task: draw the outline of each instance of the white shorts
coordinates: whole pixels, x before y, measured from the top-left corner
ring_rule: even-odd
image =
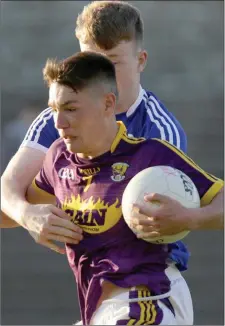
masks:
[[[138,303],[135,299],[129,299],[130,295],[132,291],[126,291],[107,300],[103,301],[100,307],[95,312],[90,322],[90,325],[193,325],[193,307],[190,292],[186,282],[179,271],[174,265],[171,265],[166,269],[166,273],[171,282],[171,290],[166,299],[157,299],[157,297],[152,297],[152,299],[144,299],[149,296],[148,291],[133,291],[134,292],[141,292],[137,294],[139,299]]]

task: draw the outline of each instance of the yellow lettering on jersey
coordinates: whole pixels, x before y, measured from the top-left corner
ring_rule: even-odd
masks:
[[[82,229],[88,233],[95,234],[101,233],[106,231],[113,227],[120,219],[122,216],[122,212],[120,203],[118,198],[110,205],[108,202],[107,204],[99,198],[95,199],[91,197],[85,200],[84,200],[79,196],[81,195],[77,195],[65,200],[62,204],[62,208],[67,214],[71,216],[71,220],[76,224],[80,226]]]
[[[98,173],[99,171],[100,173],[100,169],[98,166],[97,168],[93,168],[85,169],[79,168],[79,172],[84,175],[87,176],[94,175]]]
[[[87,183],[84,189],[84,192],[87,192],[90,187],[93,177],[93,175],[89,175],[91,176],[83,177],[83,180],[87,180]]]

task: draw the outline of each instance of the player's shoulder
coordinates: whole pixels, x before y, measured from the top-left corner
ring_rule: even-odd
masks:
[[[160,139],[158,138],[152,138],[147,140],[147,144],[146,146],[156,149],[154,150],[159,152],[161,151],[165,152],[166,151],[171,152],[171,151],[179,155],[179,156],[183,155],[182,156],[186,154],[182,151],[182,150],[178,148],[174,145],[169,142],[170,141]]]
[[[130,155],[132,152],[132,156],[138,156],[145,160],[143,161],[150,159],[160,157],[163,155],[170,155],[171,151],[173,147],[169,142],[156,138],[147,138],[149,139],[141,138],[129,138],[128,142],[126,138],[126,140],[127,146],[126,144],[125,151],[127,151]]]
[[[157,146],[154,138],[149,138],[139,137],[141,138],[134,137],[129,135],[129,136],[126,135],[123,139],[127,145],[127,149],[128,151],[130,150],[135,152],[136,151],[143,150],[145,151],[153,147]]]
[[[144,141],[142,146],[148,147],[153,148],[151,147],[158,148],[170,147],[175,147],[168,142],[168,141],[157,138],[149,138]]]
[[[186,151],[187,144],[186,135],[184,130],[181,124],[173,112],[168,110],[163,102],[151,91],[145,91],[145,106],[150,120],[160,132],[161,139],[165,139],[179,148],[181,148]]]
[[[167,121],[170,120],[172,120],[174,124],[179,124],[179,123],[174,114],[174,113],[167,109],[165,102],[160,99],[159,98],[156,94],[151,91],[147,90],[145,90],[145,95],[144,93],[145,100],[145,104],[146,108],[150,109],[155,117],[159,117],[160,116],[165,117]]]
[[[167,109],[167,108],[164,102],[160,99],[159,98],[156,94],[151,91],[147,90],[143,90],[145,91],[144,97],[145,97],[146,106],[147,104],[153,111],[156,110],[159,114],[163,114],[163,112],[170,116],[172,119],[176,120],[176,119],[173,113]]]
[[[49,149],[49,150],[54,151],[62,151],[66,150],[66,146],[64,140],[61,138],[59,138],[53,142]]]
[[[29,128],[27,132],[21,145],[21,147],[29,147],[40,150],[46,153],[49,148],[54,141],[55,140],[59,138],[59,135],[57,130],[55,127],[54,118],[54,114],[51,108],[49,107],[40,112],[38,116],[34,119]]]
[[[46,155],[47,155],[52,158],[50,159],[55,162],[57,160],[63,155],[64,156],[68,154],[68,152],[66,148],[66,146],[62,138],[58,138],[60,139],[55,140],[52,144],[48,150]]]
[[[47,108],[41,111],[37,116],[32,123],[33,127],[33,129],[36,128],[40,128],[41,124],[42,126],[44,121],[46,124],[51,121],[53,120],[54,122],[54,113],[51,107],[47,107]],[[54,125],[53,126],[54,128]]]
[[[142,146],[143,143],[145,143],[146,139],[145,137],[134,137],[134,136],[127,133],[127,132],[128,131],[124,132],[122,139],[122,144],[124,144],[125,143],[128,150],[131,148],[135,148],[141,146]],[[124,150],[124,147],[123,148]]]

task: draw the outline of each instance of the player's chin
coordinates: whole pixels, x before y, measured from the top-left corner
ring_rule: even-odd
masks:
[[[71,142],[65,142],[67,150],[70,152],[75,153],[79,153],[80,151],[80,147],[78,143],[79,142],[73,141]]]

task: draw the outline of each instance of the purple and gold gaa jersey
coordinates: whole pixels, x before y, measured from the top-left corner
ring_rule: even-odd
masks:
[[[127,133],[135,137],[156,138],[166,140],[171,144],[186,153],[187,149],[187,141],[185,133],[179,122],[171,112],[169,112],[165,106],[153,92],[144,90],[140,85],[139,94],[135,102],[129,107],[127,111],[116,115],[117,121],[123,121],[127,129]],[[58,132],[54,125],[53,109],[49,108],[41,112],[31,125],[27,133],[21,146],[30,147],[42,151],[46,153],[53,142],[59,138]],[[189,253],[186,247],[182,241],[178,241],[169,245],[170,251],[170,257],[176,264],[179,270],[183,271],[187,269],[189,257]]]
[[[166,141],[154,139],[147,140],[128,137],[123,123],[119,123],[119,129],[110,151],[98,157],[91,159],[82,159],[67,151],[62,139],[56,140],[47,153],[43,167],[34,182],[38,188],[56,196],[58,206],[71,216],[71,220],[82,228],[84,232],[84,239],[77,245],[67,245],[67,257],[76,279],[77,283],[80,307],[83,323],[88,324],[92,316],[101,293],[101,280],[107,280],[121,287],[132,287],[138,285],[144,285],[148,287],[152,295],[162,294],[170,290],[170,283],[165,273],[169,251],[169,246],[152,244],[136,237],[126,224],[122,216],[121,203],[123,191],[132,177],[145,168],[158,165],[168,165],[181,170],[193,180],[199,192],[203,204],[209,203],[222,187],[224,182],[208,174],[201,169],[182,152]]]

